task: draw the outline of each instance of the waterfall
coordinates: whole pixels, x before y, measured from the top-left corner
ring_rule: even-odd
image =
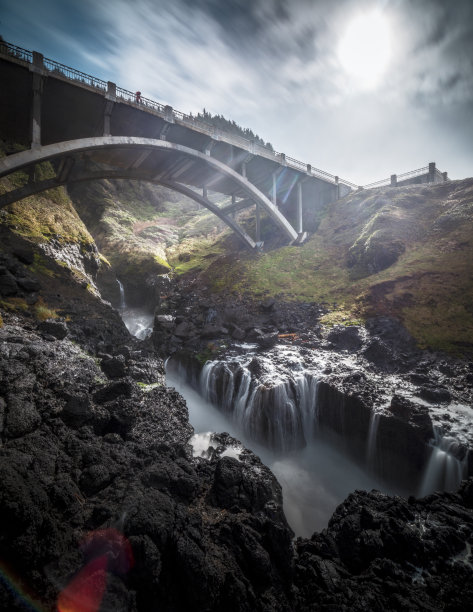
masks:
[[[245,435],[252,439],[261,441],[271,448],[278,450],[290,450],[303,447],[313,439],[316,426],[316,396],[317,382],[315,377],[304,374],[293,380],[287,380],[269,384],[253,380],[250,371],[244,366],[237,362],[207,361],[202,370],[200,380],[201,395],[209,402],[231,417]]]
[[[285,372],[283,376],[261,358],[259,362],[265,373],[256,375],[252,373],[254,356],[246,354],[227,361],[208,361],[202,369],[199,382],[200,394],[232,422],[246,439],[256,442],[273,451],[286,452],[316,447],[326,443],[334,445],[363,464],[371,476],[378,475],[388,479],[390,486],[395,486],[405,493],[407,485],[409,493],[417,492],[421,496],[437,490],[456,490],[464,473],[465,461],[459,459],[458,442],[437,433],[435,440],[430,443],[428,459],[423,466],[409,466],[404,456],[398,458],[399,465],[394,469],[395,449],[380,447],[379,435],[383,422],[383,412],[372,409],[368,419],[366,409],[332,386],[314,372],[300,371]],[[413,438],[410,443],[423,445],[417,456],[424,461],[424,442]]]
[[[374,471],[375,462],[376,458],[376,450],[378,429],[381,415],[382,414],[373,410],[371,413],[370,417],[367,440],[366,451],[366,463],[369,470]]]
[[[117,278],[120,294],[119,312],[130,334],[141,340],[145,340],[151,335],[153,328],[153,314],[141,308],[128,308],[126,304],[124,287],[121,281]]]
[[[122,310],[126,308],[125,296],[124,287],[120,280],[117,277],[117,282],[119,286],[120,296],[120,302],[119,306],[120,310]]]
[[[453,491],[457,489],[463,477],[463,462],[458,459],[454,454],[458,447],[458,442],[452,438],[444,437],[434,428],[435,438],[431,443],[432,451],[426,467],[419,491],[418,496],[422,497],[436,491],[444,490]]]

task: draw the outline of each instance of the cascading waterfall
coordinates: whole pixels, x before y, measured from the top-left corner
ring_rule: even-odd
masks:
[[[202,369],[199,380],[194,379],[192,368],[187,368],[182,360],[171,358],[166,364],[167,382],[178,389],[187,400],[190,421],[196,433],[191,441],[195,453],[202,454],[199,444],[207,448],[211,431],[226,431],[241,441],[248,448],[253,449],[273,472],[282,486],[285,512],[289,522],[297,535],[308,537],[316,530],[324,528],[337,505],[354,489],[381,489],[380,483],[354,464],[350,458],[326,443],[318,433],[317,395],[320,383],[313,374],[300,371],[291,379],[265,385],[252,377],[250,359],[207,362]],[[186,379],[192,387],[185,384]]]
[[[124,287],[120,280],[117,277],[117,282],[119,286],[120,296],[120,300],[119,309],[122,310],[126,308],[125,296]]]
[[[430,458],[427,464],[419,492],[420,497],[424,496],[436,490],[442,490],[453,491],[457,489],[462,479],[464,471],[464,467],[463,462],[459,459],[454,454],[458,447],[458,442],[452,438],[442,436],[438,430],[434,428],[435,437],[431,444],[432,450]]]
[[[313,439],[317,420],[316,401],[317,379],[311,375],[303,374],[292,380],[281,381],[277,384],[267,385],[254,382],[248,368],[238,363],[214,361],[208,361],[203,367],[200,380],[200,388],[202,396],[213,405],[218,405],[221,410],[232,418],[246,436],[254,440],[263,441],[268,447],[278,450],[290,450],[303,447]]]
[[[120,294],[120,299],[119,312],[130,334],[143,341],[151,335],[153,327],[153,314],[141,308],[128,308],[126,304],[125,293],[124,287],[121,281],[117,278]]]
[[[379,409],[367,415],[367,408],[330,383],[322,373],[304,370],[293,355],[287,354],[281,373],[272,355],[258,354],[256,359],[250,346],[245,346],[246,353],[223,360],[206,362],[197,379],[193,368],[186,368],[179,358],[170,360],[167,369],[168,380],[187,397],[191,423],[198,434],[206,435],[210,431],[227,431],[257,453],[271,469],[283,487],[285,509],[289,521],[298,535],[310,535],[315,528],[323,528],[337,504],[356,488],[367,490],[375,488],[391,494],[430,494],[436,489],[455,490],[466,470],[467,456],[462,462],[457,457],[462,455],[453,446],[459,443],[437,433],[424,473],[422,485],[418,486],[422,472],[407,485],[402,479],[378,480],[377,474],[384,474],[388,464],[398,474],[398,468],[395,443],[385,448],[383,440],[393,432],[402,436],[403,429],[390,429],[392,416]],[[425,456],[424,441],[419,437],[412,442],[423,446],[417,457]],[[192,391],[182,383],[186,380],[192,380]],[[409,472],[409,464],[404,461],[403,466]]]
[[[374,466],[375,466],[377,447],[376,449],[378,429],[381,415],[382,414],[373,410],[371,414],[370,419],[368,431],[366,451],[366,463],[368,467],[372,471],[374,471]]]

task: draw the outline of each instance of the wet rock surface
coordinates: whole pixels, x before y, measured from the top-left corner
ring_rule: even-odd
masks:
[[[308,540],[295,540],[283,514],[281,490],[275,478],[256,456],[227,434],[212,435],[205,448],[200,448],[189,424],[186,406],[179,394],[163,385],[162,363],[137,353],[127,359],[125,377],[108,379],[96,359],[65,338],[51,343],[35,330],[9,323],[0,330],[0,367],[2,423],[0,455],[0,513],[8,529],[0,530],[2,557],[47,609],[54,606],[60,592],[105,552],[108,560],[102,571],[107,581],[103,602],[117,610],[261,610],[270,611],[315,610],[464,610],[472,601],[472,561],[469,550],[473,535],[473,481],[466,482],[457,494],[434,494],[422,500],[395,498],[377,492],[352,494],[336,511],[327,529]],[[0,608],[7,610],[23,610],[23,603],[2,583],[0,590]],[[154,384],[138,385],[132,378],[133,367],[154,373]]]

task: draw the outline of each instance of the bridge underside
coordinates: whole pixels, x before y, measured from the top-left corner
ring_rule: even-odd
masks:
[[[131,179],[156,183],[177,191],[194,200],[222,219],[249,248],[254,249],[259,239],[257,234],[253,240],[238,224],[233,217],[236,211],[256,205],[257,233],[259,233],[258,222],[260,210],[264,210],[272,221],[283,231],[290,241],[298,239],[298,234],[289,222],[272,202],[256,187],[244,177],[225,164],[199,151],[167,141],[143,138],[107,136],[81,139],[37,147],[0,159],[0,178],[21,170],[26,170],[29,177],[27,184],[0,195],[0,208],[25,197],[68,183],[107,178]],[[36,179],[35,166],[45,161],[51,161],[56,169],[55,176],[41,180]],[[211,202],[207,196],[207,189],[232,198],[231,204],[221,207]]]

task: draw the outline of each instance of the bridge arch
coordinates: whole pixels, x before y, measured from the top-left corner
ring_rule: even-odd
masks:
[[[37,181],[30,171],[30,181],[22,187],[10,191],[0,196],[0,208],[25,197],[65,184],[104,178],[123,178],[150,182],[163,185],[193,199],[224,221],[241,240],[252,250],[257,244],[238,224],[230,215],[231,206],[222,209],[210,201],[206,195],[207,185],[219,193],[241,197],[241,205],[234,206],[233,210],[244,208],[254,204],[266,211],[273,222],[280,227],[291,241],[297,239],[298,234],[289,222],[278,209],[256,186],[229,166],[209,155],[188,147],[167,141],[137,137],[106,136],[66,141],[32,148],[0,159],[0,179],[19,170],[31,168],[44,161],[54,161],[58,163],[55,177]],[[202,196],[194,189],[202,189]]]

